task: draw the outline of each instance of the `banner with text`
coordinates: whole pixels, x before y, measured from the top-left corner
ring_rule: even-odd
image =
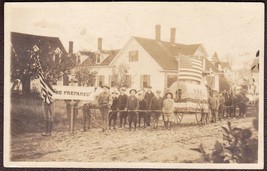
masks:
[[[55,91],[54,99],[58,99],[73,100],[84,100],[89,101],[94,100],[95,94],[95,87],[84,87],[66,86],[53,86],[53,88]]]

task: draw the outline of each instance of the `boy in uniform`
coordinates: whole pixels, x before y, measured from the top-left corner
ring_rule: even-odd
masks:
[[[157,89],[156,94],[154,97],[152,97],[149,107],[149,110],[152,110],[151,114],[152,112],[153,123],[154,121],[153,126],[154,130],[156,128],[158,128],[158,124],[160,115],[161,114],[160,110],[162,110],[163,104],[163,98],[160,96],[161,92],[162,91],[158,90]]]
[[[118,101],[119,103],[118,96],[118,92],[114,91],[113,93],[112,91],[112,97],[113,101],[111,107],[111,112],[109,114],[109,129],[111,129],[111,124],[113,120],[113,129],[115,129],[117,117]]]
[[[138,110],[139,108],[139,102],[136,96],[135,96],[137,92],[135,89],[131,89],[133,90],[130,90],[130,94],[128,98],[127,104],[128,114],[129,128],[131,132],[131,125],[133,121],[134,126],[134,130],[136,130],[137,120],[137,115],[138,113],[133,110]]]
[[[145,93],[145,97],[144,97],[146,101],[147,104],[149,105],[151,102],[151,100],[154,95],[154,93],[152,91],[152,87],[150,86],[147,87],[147,92]],[[146,115],[146,125],[149,126],[150,126],[151,118],[151,114],[149,111]]]
[[[145,99],[144,98],[144,94],[140,92],[138,93],[139,105],[139,110],[147,110],[147,106],[148,106]],[[146,126],[146,116],[147,112],[146,111],[142,111],[140,112],[139,113],[138,121],[139,125],[138,125],[140,128],[141,124],[141,118],[143,118],[144,122],[144,129]]]
[[[212,117],[211,122],[216,122],[216,114],[218,107],[218,100],[215,94],[215,92],[213,92],[212,96],[210,98],[210,103],[211,113]]]
[[[126,88],[124,87],[123,86],[120,90],[120,95],[118,97],[118,109],[121,110],[126,110],[126,108],[128,96],[125,94]],[[127,115],[127,112],[126,111],[124,112],[119,112],[120,116],[119,114],[120,120],[120,126],[121,128],[123,124],[123,127],[125,127]]]
[[[104,132],[106,132],[104,131],[108,129],[108,116],[110,107],[112,103],[112,98],[109,92],[108,92],[110,88],[109,86],[106,85],[102,86],[103,92],[101,93],[100,94],[98,98],[98,102],[100,109],[101,116],[102,118],[102,131]]]

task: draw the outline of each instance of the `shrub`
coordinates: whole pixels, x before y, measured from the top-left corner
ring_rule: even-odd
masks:
[[[228,128],[224,127],[221,128],[225,131],[224,132],[223,137],[224,143],[220,143],[219,141],[216,141],[213,150],[211,154],[206,153],[205,149],[204,149],[202,144],[200,144],[199,148],[193,148],[190,150],[194,150],[202,154],[202,156],[203,160],[207,162],[218,163],[255,163],[257,162],[258,150],[258,141],[257,137],[252,137],[252,133],[250,129],[247,128],[243,129],[235,127],[233,129],[230,122],[228,122]]]

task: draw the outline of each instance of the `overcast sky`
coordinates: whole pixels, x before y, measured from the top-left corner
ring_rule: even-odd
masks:
[[[228,55],[240,60],[244,61],[255,56],[257,50],[261,50],[261,55],[263,55],[264,41],[264,4],[260,3],[196,3],[192,2],[190,3],[33,3],[29,4],[23,3],[14,3],[6,4],[5,20],[8,28],[7,32],[11,31],[48,36],[55,36],[60,38],[67,51],[68,49],[68,41],[74,41],[74,51],[83,50],[95,50],[97,46],[97,37],[103,37],[103,48],[108,49],[119,49],[124,46],[131,36],[136,36],[155,39],[155,24],[161,24],[161,39],[169,42],[170,30],[171,26],[176,28],[176,43],[193,44],[199,43],[203,44],[210,58],[216,50],[221,59]]]

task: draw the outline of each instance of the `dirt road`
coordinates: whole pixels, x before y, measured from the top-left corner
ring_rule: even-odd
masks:
[[[215,123],[211,123],[205,126],[199,127],[189,116],[185,116],[181,124],[174,127],[173,130],[166,130],[162,127],[157,130],[150,128],[140,128],[135,131],[130,131],[127,129],[117,129],[103,133],[98,129],[93,129],[87,132],[83,132],[77,129],[75,134],[70,134],[67,130],[63,132],[54,132],[51,137],[44,137],[39,134],[41,133],[35,133],[13,136],[11,140],[11,161],[55,161],[59,162],[63,161],[84,162],[109,162],[113,161],[120,162],[176,162],[200,162],[200,154],[189,149],[197,147],[202,143],[207,151],[211,151],[216,140],[222,141],[222,131],[221,126],[227,126],[227,119]],[[232,125],[244,128],[252,127],[252,123],[253,117],[246,117],[248,118],[231,119]]]

